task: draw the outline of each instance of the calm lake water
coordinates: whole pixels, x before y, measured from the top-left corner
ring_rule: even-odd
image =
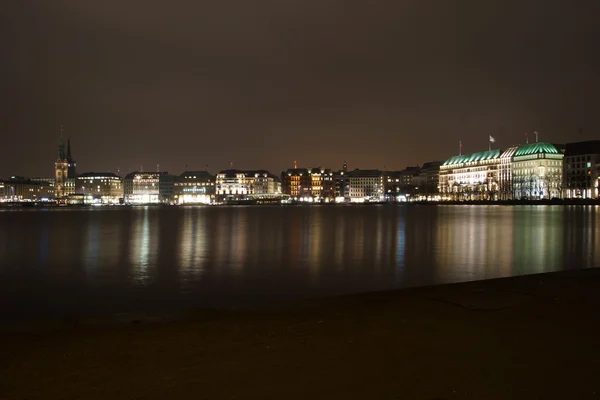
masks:
[[[138,311],[167,311],[210,306],[238,306],[387,289],[445,283],[600,266],[599,208],[593,207],[535,206],[417,206],[384,205],[380,206],[217,207],[111,208],[0,211],[0,312],[4,320],[46,316],[91,315]]]

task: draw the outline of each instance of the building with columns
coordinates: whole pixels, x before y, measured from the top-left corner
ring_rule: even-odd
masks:
[[[512,146],[505,150],[493,150],[470,154],[455,156],[445,161],[440,168],[439,188],[441,197],[446,200],[496,200],[529,199],[535,200],[557,198],[562,196],[562,163],[565,151],[565,145],[537,142],[516,146]]]
[[[470,154],[454,156],[447,160],[440,166],[439,185],[440,194],[443,199],[450,200],[496,200],[499,190],[499,184],[498,175],[502,152],[501,150],[491,150],[482,152]]]
[[[563,171],[563,160],[565,152],[565,145],[554,144],[543,142],[538,142],[519,146],[512,158],[512,185],[515,199],[530,199],[534,200],[558,198],[562,197]]]
[[[256,200],[282,199],[282,187],[280,179],[276,176],[265,170],[240,170],[230,169],[221,171],[217,175],[215,181],[215,186],[216,200],[219,202]]]

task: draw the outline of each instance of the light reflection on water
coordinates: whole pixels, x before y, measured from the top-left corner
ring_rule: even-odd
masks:
[[[203,207],[58,209],[45,212],[34,210],[0,212],[0,310],[3,316],[16,318],[48,314],[86,314],[228,305],[242,305],[291,299],[443,283],[599,266],[598,209],[593,207],[525,206],[362,206],[350,207],[314,206],[310,207]]]

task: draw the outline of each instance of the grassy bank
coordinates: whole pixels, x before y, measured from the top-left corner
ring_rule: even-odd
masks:
[[[73,399],[77,398],[148,399],[177,398],[224,399],[580,399],[600,397],[600,270],[577,271],[342,297],[258,310],[204,310],[168,318],[124,315],[100,320],[74,320],[0,326],[0,399]]]

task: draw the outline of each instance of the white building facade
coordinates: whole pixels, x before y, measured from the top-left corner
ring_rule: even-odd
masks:
[[[440,166],[439,187],[441,198],[447,200],[496,200],[500,191],[499,180],[499,167],[501,160],[502,150],[492,150],[483,152],[456,156],[447,160]]]
[[[348,195],[344,200],[355,203],[370,202],[379,202],[384,200],[384,174],[378,170],[357,170],[348,172],[348,189],[346,193]]]
[[[160,202],[160,172],[139,172],[135,171],[127,175],[124,179],[124,201],[128,204],[152,204]]]
[[[265,170],[248,171],[234,170],[224,170],[217,174],[215,182],[215,191],[217,201],[236,201],[257,200],[281,197],[282,193],[281,182],[279,178]]]
[[[563,171],[563,160],[566,146],[540,142],[530,144],[521,145],[514,154],[512,164],[512,171],[513,177],[512,181],[515,199],[529,199],[534,200],[558,198],[562,197]]]

